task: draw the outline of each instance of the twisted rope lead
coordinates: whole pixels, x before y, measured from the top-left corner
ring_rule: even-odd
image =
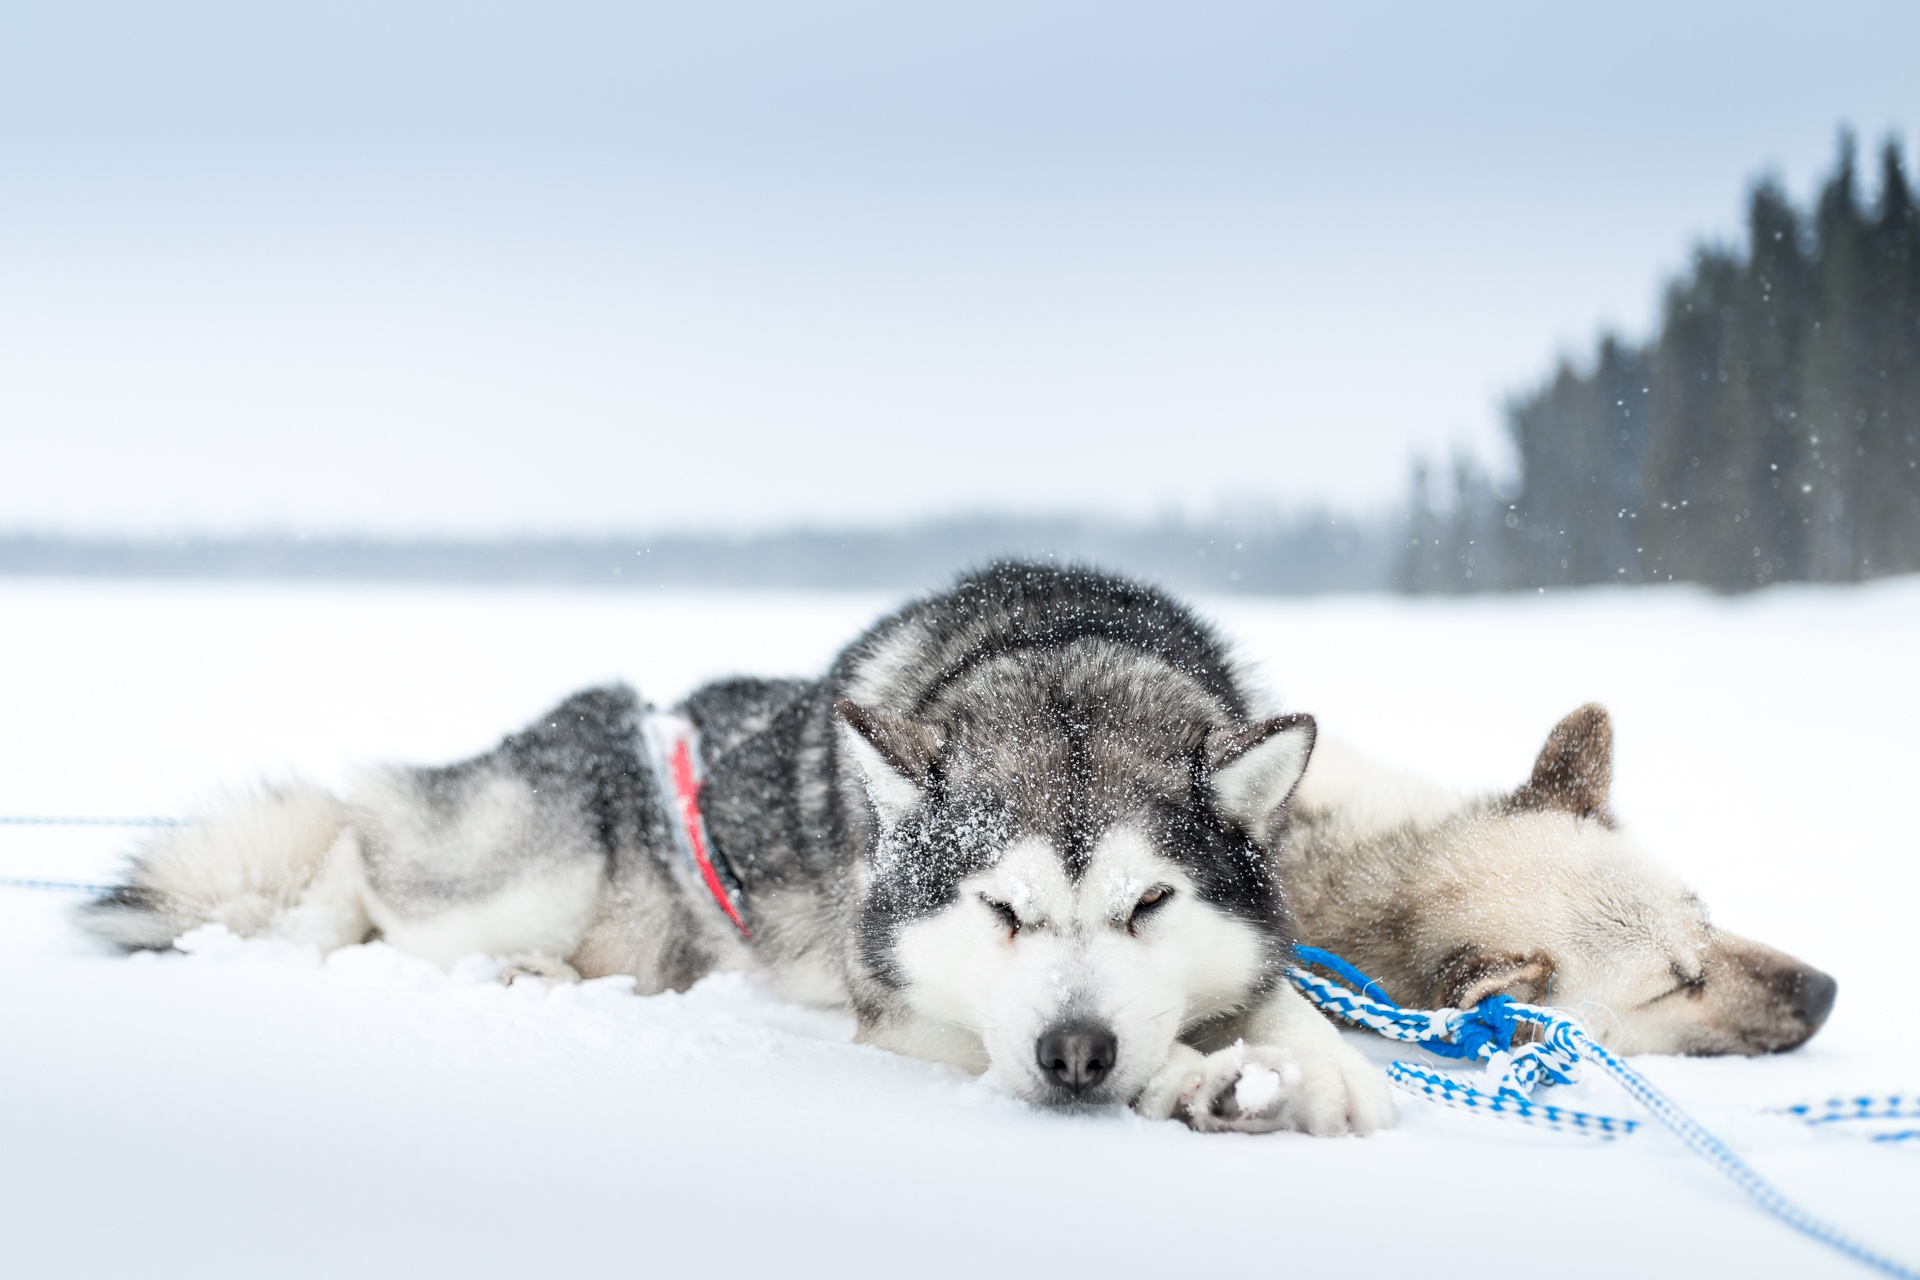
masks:
[[[1920,1119],[1920,1097],[1892,1095],[1835,1098],[1781,1108],[1779,1114],[1789,1115],[1813,1127],[1846,1122],[1887,1119]],[[1920,1129],[1902,1129],[1865,1135],[1872,1141],[1885,1143],[1920,1140]]]
[[[1392,1038],[1447,1056],[1485,1060],[1499,1074],[1497,1091],[1491,1094],[1459,1079],[1413,1063],[1395,1062],[1387,1074],[1402,1087],[1450,1104],[1605,1137],[1633,1130],[1635,1123],[1534,1104],[1529,1094],[1542,1075],[1551,1083],[1571,1083],[1582,1060],[1596,1062],[1689,1148],[1719,1169],[1766,1212],[1801,1233],[1877,1271],[1900,1280],[1920,1280],[1920,1273],[1862,1244],[1794,1203],[1623,1061],[1597,1043],[1578,1022],[1555,1010],[1494,997],[1472,1010],[1405,1011],[1388,999],[1373,999],[1295,966],[1287,976],[1310,1002]],[[1339,957],[1315,948],[1298,947],[1300,961],[1359,978],[1362,989],[1380,989],[1372,980]],[[1540,1026],[1545,1038],[1516,1052],[1509,1048],[1518,1022]],[[1906,1115],[1907,1098],[1859,1100],[1870,1113],[1876,1104],[1899,1106]],[[1813,1122],[1852,1117],[1823,1114]]]
[[[1385,996],[1379,985],[1341,958],[1315,948],[1299,947],[1295,953],[1305,962],[1340,974],[1365,990],[1382,991],[1375,999],[1296,967],[1288,976],[1315,1005],[1392,1039],[1414,1044],[1441,1057],[1486,1061],[1497,1088],[1489,1093],[1464,1079],[1418,1063],[1397,1061],[1388,1068],[1389,1080],[1404,1089],[1450,1105],[1512,1117],[1562,1131],[1609,1139],[1635,1131],[1638,1121],[1588,1113],[1535,1101],[1530,1094],[1537,1083],[1570,1083],[1576,1076],[1579,1058],[1548,1037],[1516,1050],[1512,1043],[1525,1007],[1504,996],[1491,997],[1472,1010],[1406,1011]]]

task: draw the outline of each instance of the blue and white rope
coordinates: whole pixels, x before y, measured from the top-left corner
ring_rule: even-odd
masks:
[[[1471,1010],[1416,1011],[1399,1009],[1372,979],[1337,956],[1315,948],[1299,947],[1295,951],[1302,963],[1289,970],[1289,979],[1313,1003],[1355,1023],[1443,1056],[1488,1062],[1489,1072],[1498,1071],[1496,1091],[1489,1092],[1459,1078],[1412,1063],[1395,1062],[1388,1077],[1403,1088],[1454,1105],[1604,1138],[1632,1131],[1636,1123],[1535,1104],[1529,1090],[1544,1077],[1548,1083],[1571,1083],[1582,1061],[1596,1062],[1690,1149],[1713,1164],[1770,1215],[1803,1234],[1871,1268],[1902,1280],[1920,1280],[1920,1272],[1873,1250],[1794,1203],[1627,1064],[1593,1040],[1581,1024],[1557,1010],[1515,1002],[1504,996],[1493,996]],[[1541,1028],[1542,1040],[1513,1051],[1513,1035],[1521,1023]],[[1357,991],[1312,974],[1304,965],[1316,965],[1356,983]],[[1907,1106],[1908,1098],[1862,1100],[1870,1110],[1877,1102]],[[1359,993],[1369,990],[1381,991],[1377,999]]]
[[[1297,967],[1288,976],[1314,1004],[1390,1038],[1417,1045],[1439,1056],[1485,1061],[1496,1086],[1491,1093],[1459,1077],[1419,1063],[1398,1060],[1388,1068],[1389,1080],[1403,1088],[1442,1103],[1519,1119],[1550,1128],[1608,1139],[1635,1131],[1638,1121],[1588,1113],[1535,1101],[1530,1094],[1537,1083],[1571,1083],[1577,1076],[1579,1053],[1568,1044],[1549,1035],[1515,1050],[1512,1043],[1520,1022],[1538,1022],[1521,1012],[1532,1008],[1498,995],[1470,1011],[1451,1009],[1420,1011],[1402,1009],[1383,993],[1372,999]],[[1299,947],[1300,959],[1343,976],[1363,990],[1380,990],[1378,984],[1340,958],[1317,948]]]
[[[1879,1120],[1920,1119],[1920,1096],[1897,1095],[1841,1097],[1780,1108],[1778,1113],[1791,1116],[1813,1127],[1840,1123]],[[1871,1141],[1885,1143],[1920,1140],[1920,1128],[1870,1132],[1864,1135]]]

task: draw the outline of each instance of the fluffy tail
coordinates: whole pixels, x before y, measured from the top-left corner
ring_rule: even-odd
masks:
[[[274,934],[331,948],[362,941],[367,931],[359,842],[342,803],[324,791],[302,781],[280,786],[261,786],[231,796],[190,825],[158,834],[135,854],[124,883],[79,909],[82,926],[127,950],[165,949],[183,934],[205,924],[220,924],[243,936]]]

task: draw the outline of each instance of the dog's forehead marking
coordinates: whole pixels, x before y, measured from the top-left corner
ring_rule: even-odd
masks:
[[[1017,839],[1005,849],[982,876],[988,886],[1023,919],[1057,915],[1072,899],[1073,891],[1062,859],[1047,840],[1033,835]]]
[[[1109,828],[1096,842],[1082,875],[1070,875],[1066,860],[1047,838],[1026,835],[1008,845],[991,866],[978,875],[979,889],[1004,902],[1024,919],[1094,924],[1126,919],[1143,893],[1158,885],[1179,888],[1187,879],[1177,866],[1160,854],[1147,834],[1133,823],[1121,823]]]

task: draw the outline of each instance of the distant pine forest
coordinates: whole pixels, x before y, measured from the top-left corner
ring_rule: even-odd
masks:
[[[1920,569],[1920,213],[1895,140],[1880,148],[1872,198],[1865,196],[1853,137],[1843,133],[1836,162],[1809,209],[1798,208],[1775,180],[1762,181],[1749,193],[1745,245],[1700,247],[1685,274],[1666,288],[1658,332],[1642,345],[1607,336],[1584,366],[1563,363],[1549,381],[1508,404],[1506,423],[1518,460],[1518,479],[1502,485],[1470,458],[1457,458],[1444,475],[1418,465],[1397,585],[1412,592],[1459,592],[1605,583],[1693,582],[1732,592],[1784,581],[1850,582]]]

